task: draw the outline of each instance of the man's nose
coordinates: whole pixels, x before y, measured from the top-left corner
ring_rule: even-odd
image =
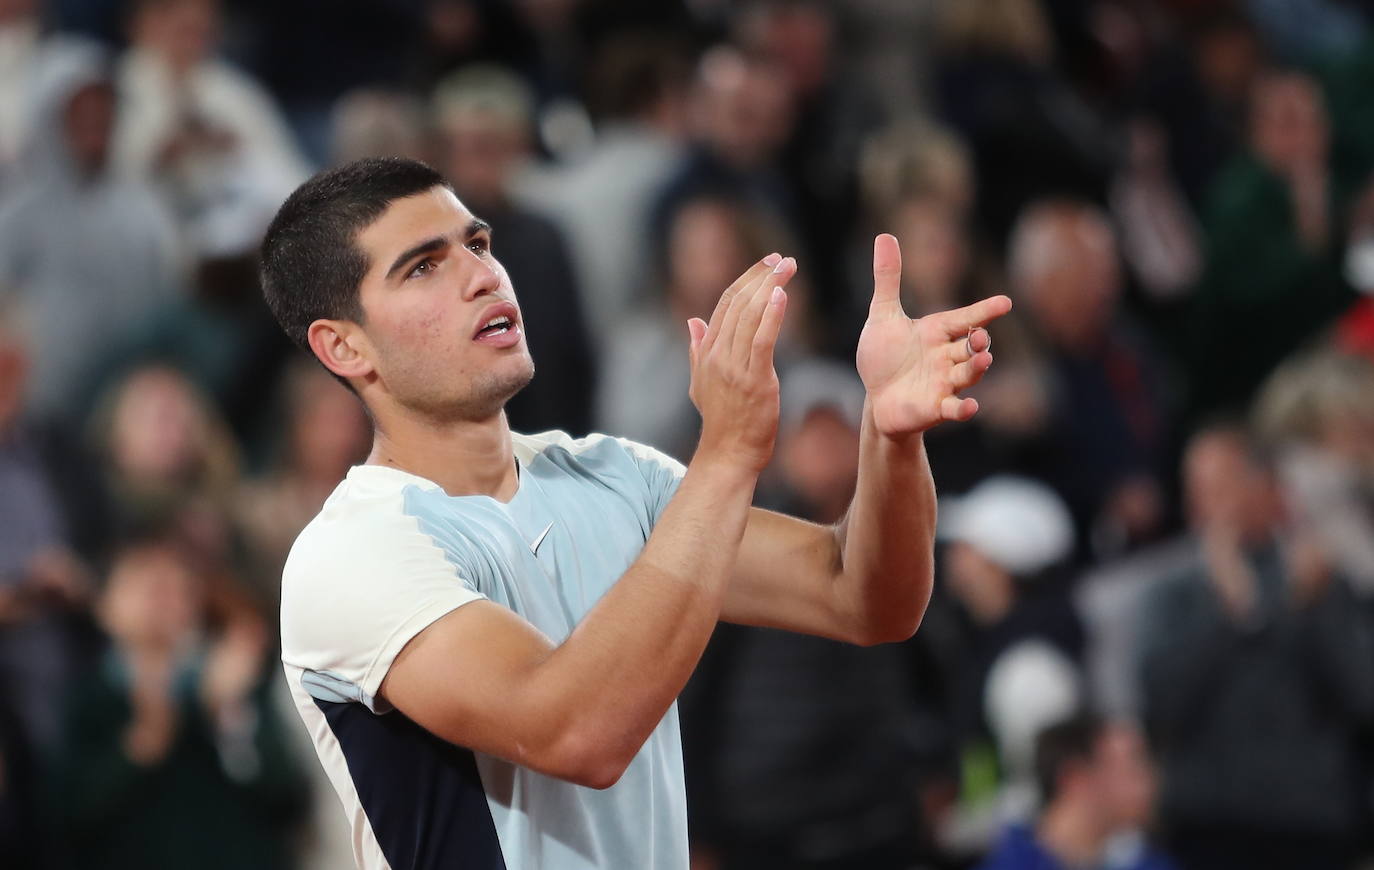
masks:
[[[465,301],[470,301],[485,295],[496,294],[500,288],[501,278],[500,269],[490,255],[482,256],[469,252],[471,258],[468,279],[465,285],[464,296]]]

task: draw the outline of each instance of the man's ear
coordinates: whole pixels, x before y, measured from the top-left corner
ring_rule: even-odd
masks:
[[[360,327],[352,321],[319,319],[310,324],[307,335],[309,347],[322,364],[331,372],[346,379],[364,377],[374,370],[371,358],[371,347]]]

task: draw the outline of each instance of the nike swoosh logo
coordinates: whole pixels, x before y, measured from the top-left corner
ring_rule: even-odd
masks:
[[[551,529],[553,524],[551,521],[546,527],[530,545],[532,552],[537,555],[538,549]]]

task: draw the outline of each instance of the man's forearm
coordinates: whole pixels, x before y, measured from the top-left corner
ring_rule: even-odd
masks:
[[[894,438],[879,434],[873,421],[871,408],[866,402],[861,430],[859,473],[855,496],[846,516],[837,527],[841,568],[839,580],[864,640],[886,642],[906,639],[916,630],[928,604],[933,584],[933,547],[937,507],[934,486],[921,433]]]
[[[728,579],[743,535],[756,479],[754,474],[700,458],[693,462],[639,557],[540,669],[547,687],[564,701],[553,708],[571,710],[579,725],[573,730],[596,744],[596,751],[613,768],[630,761],[685,685],[717,623]]]

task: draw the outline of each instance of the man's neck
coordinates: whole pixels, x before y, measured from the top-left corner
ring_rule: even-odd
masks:
[[[1037,840],[1067,868],[1095,868],[1100,866],[1109,832],[1103,829],[1094,817],[1093,810],[1077,806],[1067,800],[1059,800],[1050,805],[1045,811],[1037,828]]]
[[[503,502],[512,499],[519,485],[511,437],[504,410],[485,420],[438,423],[424,420],[393,420],[378,426],[373,447],[365,463],[397,468],[433,481],[451,496],[486,495]]]

